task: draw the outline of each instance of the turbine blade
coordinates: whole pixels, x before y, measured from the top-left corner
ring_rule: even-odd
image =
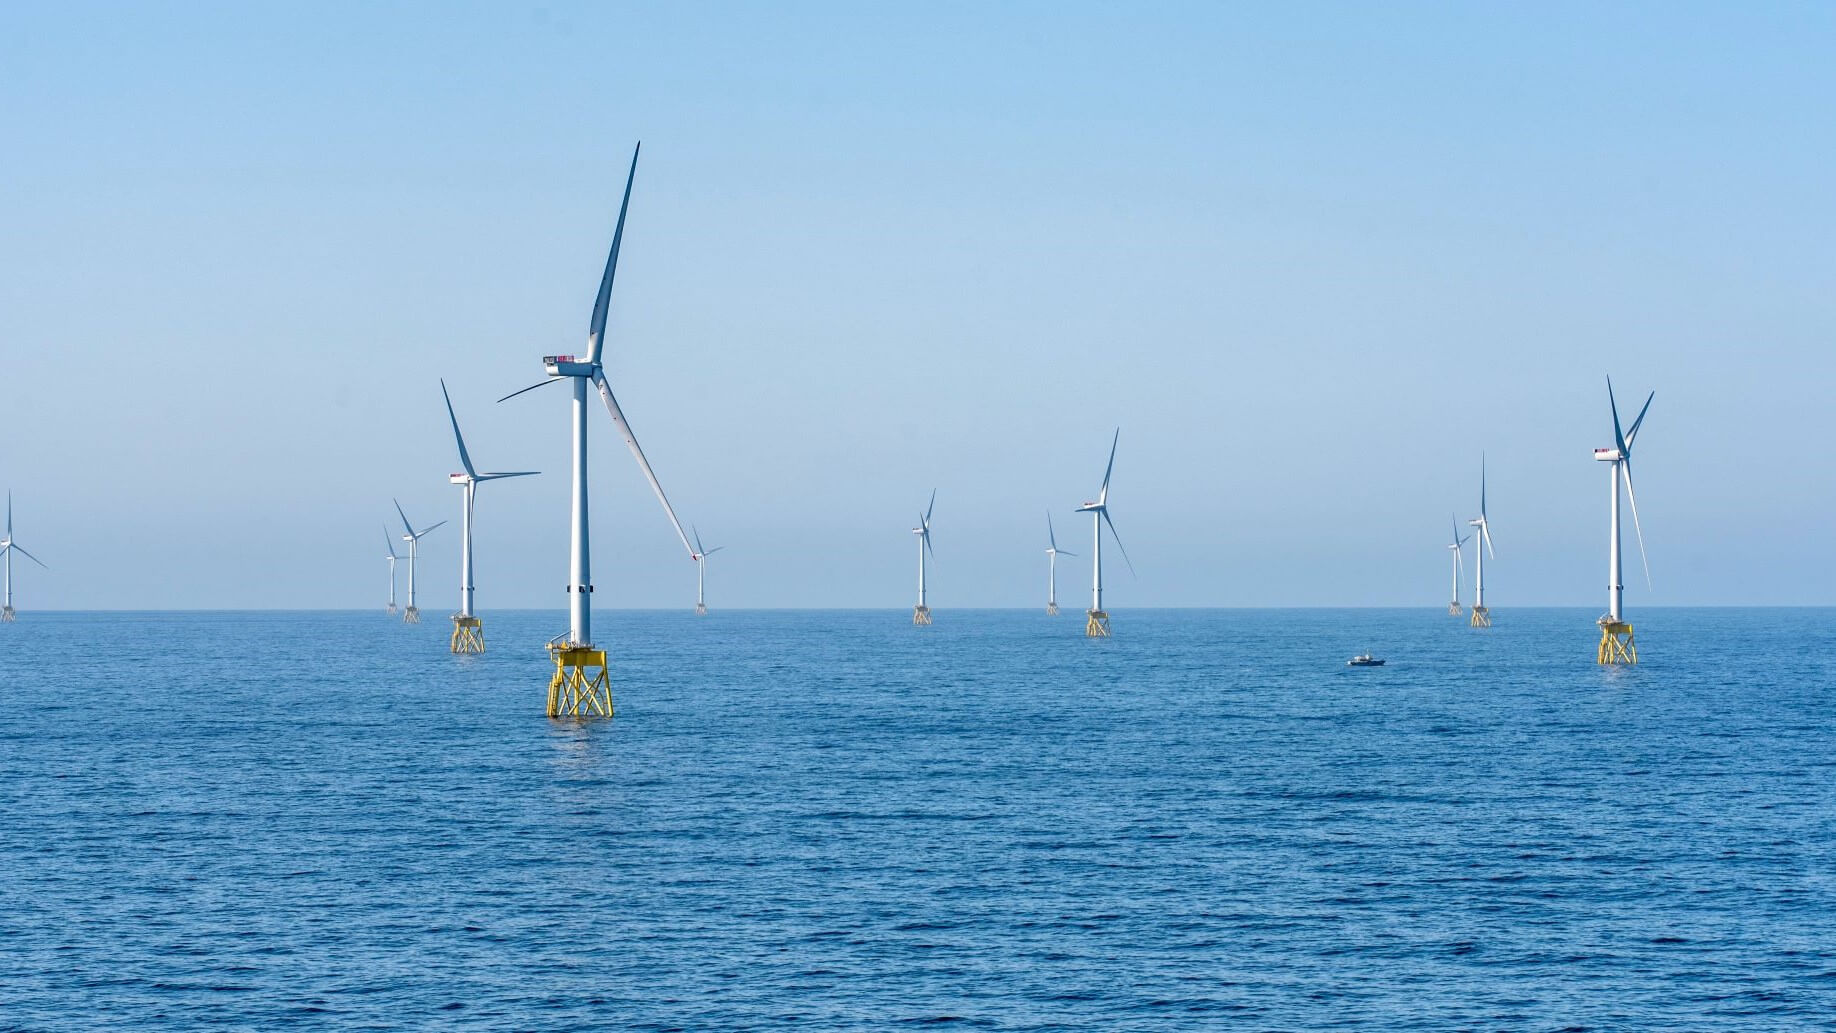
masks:
[[[1112,447],[1098,499],[1099,504],[1106,503],[1107,492],[1113,469],[1113,465],[1119,440],[1119,429],[1118,427],[1112,439]]]
[[[1648,563],[1642,538],[1642,528],[1640,524],[1630,468],[1629,458],[1621,458],[1621,471],[1625,482],[1635,524],[1635,532],[1638,540],[1641,556],[1641,560],[1647,581],[1648,588],[1652,587]]]
[[[1066,550],[1058,549],[1053,550],[1059,555],[1074,557],[1075,558],[1078,554]]]
[[[497,399],[498,403],[506,401],[519,395],[549,384],[557,383],[566,378],[560,377],[552,377],[545,380],[516,391]]]
[[[1482,521],[1480,525],[1479,532],[1483,543],[1487,550],[1488,555],[1495,559],[1495,552],[1492,546],[1492,540],[1489,534],[1489,524]]]
[[[392,539],[385,525],[385,532],[386,546],[388,550],[388,557],[393,560],[397,558],[393,551]]]
[[[399,504],[398,500],[392,499],[396,507],[409,536],[414,538],[415,534],[414,529],[407,519]]]
[[[933,562],[935,558],[931,543],[931,538],[928,529],[921,535],[921,539],[926,552],[932,557]]]
[[[638,157],[641,146],[641,141],[634,150],[613,239],[590,321],[587,354],[584,362],[597,366],[601,361],[609,304]]]
[[[425,536],[433,530],[443,525],[448,521],[442,520],[423,529],[414,535],[415,539]]]
[[[1626,434],[1626,445],[1628,449],[1634,441],[1644,418],[1654,397],[1655,392],[1651,392],[1646,402],[1633,422]]]
[[[694,544],[693,549],[694,553],[699,556],[705,556],[709,553],[703,548],[701,540],[698,533],[698,528],[691,524],[691,529]]]
[[[1059,551],[1056,545],[1055,538],[1055,534],[1050,516],[1049,509],[1047,512],[1049,545],[1054,552]]]
[[[517,472],[492,472],[473,475],[474,480],[480,481],[538,475],[540,471],[519,471]]]
[[[462,437],[444,380],[441,377],[440,384],[459,452],[463,467],[469,475],[477,476]]]
[[[596,369],[593,378],[610,416],[636,460],[691,558],[695,555],[695,549],[689,542],[687,534],[673,510],[659,482],[616,401],[603,374]]]
[[[12,504],[10,490],[7,496],[6,526],[5,528],[6,536],[9,540],[12,535]]]
[[[1485,456],[1482,451],[1482,481],[1481,504],[1481,519],[1485,518],[1487,513],[1486,506],[1486,471]]]
[[[722,546],[717,546],[702,553],[702,556],[705,557],[717,552],[721,551],[726,547]]]
[[[935,487],[934,489],[923,518],[923,524],[928,528],[931,515],[934,509],[934,505],[936,493]]]
[[[1609,392],[1609,402],[1612,414],[1616,449],[1624,456],[1628,450],[1627,442],[1622,432],[1609,375],[1607,381]]]
[[[1119,538],[1107,509],[1101,509],[1100,512],[1104,521],[1108,525],[1116,545],[1123,556],[1132,576],[1138,576],[1132,566],[1132,562]]]
[[[15,543],[9,543],[8,546],[11,550],[16,551],[29,558],[42,567],[48,570],[48,566],[46,565],[36,557]]]

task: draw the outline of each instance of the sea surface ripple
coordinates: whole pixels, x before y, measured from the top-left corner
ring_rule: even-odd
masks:
[[[1489,631],[1428,610],[1115,611],[1113,640],[1085,641],[1080,614],[939,610],[930,629],[897,612],[602,612],[597,630],[614,657],[616,720],[573,724],[541,716],[555,613],[487,613],[488,654],[449,656],[443,618],[408,627],[377,613],[28,613],[0,631],[0,1029],[883,1029],[906,1025],[994,1029],[1773,1030],[1836,1025],[1836,611],[1658,609],[1638,614],[1641,666],[1598,669],[1589,611],[1496,609]],[[1383,669],[1346,669],[1344,658],[1369,647],[1391,659]]]

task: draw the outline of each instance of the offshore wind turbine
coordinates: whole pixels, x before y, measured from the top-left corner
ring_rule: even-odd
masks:
[[[590,596],[592,592],[588,516],[587,441],[587,384],[595,385],[612,420],[644,474],[691,558],[695,552],[611,391],[603,371],[602,360],[607,315],[639,151],[635,148],[612,242],[590,321],[585,355],[545,355],[543,363],[549,379],[508,395],[499,402],[550,383],[566,381],[571,384],[570,438],[572,445],[568,631],[547,643],[556,670],[549,686],[547,710],[548,716],[613,716],[613,704],[606,671],[606,653],[592,644]]]
[[[1060,555],[1075,556],[1075,554],[1056,547],[1055,534],[1048,509],[1047,514],[1048,522],[1048,536],[1049,546],[1046,552],[1049,558],[1048,591],[1048,603],[1046,612],[1050,616],[1058,616],[1059,608],[1056,602],[1055,581],[1056,558]]]
[[[16,613],[12,604],[12,552],[18,552],[47,570],[49,568],[40,560],[17,544],[14,539],[12,521],[12,504],[10,491],[7,497],[6,521],[4,537],[0,537],[0,563],[4,563],[4,591],[3,604],[0,604],[0,622],[10,623],[16,621]]]
[[[912,533],[917,536],[918,546],[918,600],[913,613],[913,625],[930,625],[932,621],[926,595],[926,555],[931,552],[930,534],[931,528],[931,519],[936,493],[934,488],[930,501],[924,513],[920,515],[920,525],[912,529]]]
[[[477,653],[485,651],[481,620],[477,617],[474,607],[475,590],[473,572],[472,523],[476,488],[479,483],[492,480],[534,475],[536,471],[478,473],[471,461],[442,377],[441,386],[464,472],[450,474],[449,481],[462,487],[462,526],[460,611],[452,617],[454,627],[450,647],[452,653]]]
[[[691,525],[694,542],[694,558],[697,564],[697,600],[695,609],[696,615],[706,615],[707,609],[704,596],[706,558],[714,552],[721,551],[725,546],[718,546],[712,549],[704,549],[697,530]]]
[[[396,566],[398,558],[393,549],[393,537],[385,525],[385,537],[389,570],[389,592],[386,613],[391,616],[397,615],[398,611],[396,600]]]
[[[1454,616],[1460,616],[1463,612],[1459,602],[1459,584],[1460,576],[1463,571],[1461,554],[1464,543],[1470,539],[1470,535],[1463,537],[1459,536],[1457,517],[1453,519],[1453,534],[1451,543],[1446,546],[1453,554],[1452,591],[1448,614]]]
[[[403,537],[409,544],[407,595],[407,606],[403,613],[404,623],[419,623],[419,613],[416,604],[416,562],[419,539],[446,522],[440,521],[417,532],[409,522],[397,501],[393,500],[407,532]]]
[[[1629,429],[1622,433],[1609,376],[1608,387],[1614,434],[1614,447],[1594,450],[1595,461],[1609,463],[1610,491],[1609,560],[1609,603],[1607,613],[1597,620],[1602,632],[1597,651],[1597,664],[1637,664],[1637,657],[1633,626],[1624,620],[1619,487],[1622,478],[1631,507],[1648,586],[1651,580],[1644,548],[1630,469],[1630,457],[1632,446],[1655,394],[1652,392]]]
[[[1483,566],[1486,553],[1491,552],[1495,560],[1486,512],[1485,469],[1484,457],[1482,453],[1481,511],[1479,517],[1469,521],[1469,525],[1478,529],[1479,541],[1475,543],[1476,566],[1474,603],[1471,609],[1470,625],[1476,627],[1491,627],[1489,612],[1484,604]]]
[[[1104,609],[1102,595],[1103,590],[1101,549],[1102,527],[1107,522],[1111,535],[1133,574],[1132,564],[1115,530],[1107,508],[1107,497],[1119,436],[1119,427],[1112,439],[1112,448],[1097,501],[1084,503],[1075,511],[1091,513],[1093,518],[1093,588],[1092,605],[1087,614],[1086,636],[1091,637],[1106,637],[1111,634],[1109,617]]]

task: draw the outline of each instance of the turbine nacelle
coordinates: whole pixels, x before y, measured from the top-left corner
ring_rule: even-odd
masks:
[[[1617,462],[1624,458],[1624,454],[1617,448],[1598,448],[1594,450],[1594,457],[1596,461],[1607,462]]]
[[[565,355],[561,356],[544,356],[543,361],[544,366],[550,377],[593,377],[599,366],[595,363],[579,361],[574,355]]]

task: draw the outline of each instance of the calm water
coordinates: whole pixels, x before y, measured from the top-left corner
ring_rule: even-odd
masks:
[[[1429,611],[1117,611],[1113,641],[1082,640],[1082,616],[939,609],[934,627],[914,630],[903,613],[602,613],[598,633],[617,651],[617,720],[583,725],[544,720],[545,639],[565,624],[553,613],[487,614],[488,655],[448,656],[444,614],[407,628],[378,614],[27,614],[0,630],[0,1029],[400,1027],[579,1029],[885,1028],[902,1022],[1010,1029],[1795,1029],[1836,1025],[1836,610],[1656,610],[1636,614],[1645,664],[1627,671],[1595,667],[1592,612],[1499,610],[1488,632]],[[1347,670],[1342,659],[1368,647],[1391,659],[1384,670]]]

